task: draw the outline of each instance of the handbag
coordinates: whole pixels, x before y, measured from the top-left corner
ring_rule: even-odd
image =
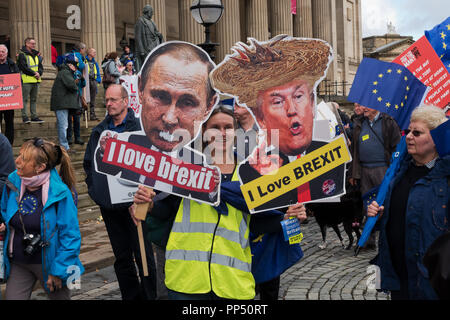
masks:
[[[115,83],[115,78],[108,70],[109,63],[113,62],[111,60],[105,67],[103,71],[104,71],[103,76],[102,82],[105,84],[110,84]]]

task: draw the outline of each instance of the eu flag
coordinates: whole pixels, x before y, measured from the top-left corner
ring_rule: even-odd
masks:
[[[450,73],[450,16],[446,20],[436,26],[431,30],[425,31],[425,35],[428,40]]]
[[[367,207],[374,201],[376,201],[377,195],[379,191],[380,185],[379,185],[366,192],[363,196],[362,194],[362,198],[364,209],[364,211],[367,211]]]
[[[438,153],[440,157],[444,157],[445,156],[450,155],[450,120],[448,120],[436,128],[430,131],[430,133],[435,144]]]
[[[427,91],[427,87],[418,80],[406,67],[390,62],[385,62],[370,58],[364,58],[359,67],[348,97],[348,101],[358,103],[369,108],[375,109],[390,115],[395,119],[401,129],[406,129],[409,124],[411,112],[423,101],[424,96]]]

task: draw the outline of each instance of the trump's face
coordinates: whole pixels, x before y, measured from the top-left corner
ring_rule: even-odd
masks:
[[[142,106],[141,117],[144,131],[152,144],[162,151],[172,151],[182,141],[176,137],[186,137],[188,132],[190,140],[194,138],[198,131],[201,124],[206,118],[215,102],[215,97],[209,98],[207,89],[208,77],[208,69],[206,64],[200,61],[187,62],[168,54],[157,57],[152,67],[147,81],[139,92],[139,96]],[[184,143],[189,142],[184,138]]]
[[[263,128],[267,130],[269,140],[271,136],[271,130],[279,130],[279,150],[286,155],[300,155],[310,144],[312,139],[313,123],[313,113],[314,99],[311,88],[307,82],[302,80],[294,80],[286,84],[279,86],[270,88],[260,93],[258,97],[258,108],[257,115],[258,121]],[[270,140],[268,144],[273,144]]]

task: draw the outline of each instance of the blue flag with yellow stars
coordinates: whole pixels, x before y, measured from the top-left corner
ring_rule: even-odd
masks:
[[[407,128],[409,124],[411,112],[422,102],[428,88],[419,80],[404,66],[389,62],[385,62],[370,58],[364,58],[359,67],[348,97],[348,101],[358,103],[363,106],[381,111],[390,115],[395,119],[402,130]]]
[[[436,26],[431,30],[425,31],[425,35],[428,40],[447,69],[450,73],[450,16],[446,20]]]
[[[435,144],[437,152],[441,158],[445,156],[450,155],[450,120],[447,120],[447,121],[440,125],[436,128],[430,131],[430,133]]]
[[[374,201],[376,201],[377,195],[379,191],[380,185],[379,185],[366,192],[363,196],[362,194],[362,199],[365,213],[367,211],[367,207]]]

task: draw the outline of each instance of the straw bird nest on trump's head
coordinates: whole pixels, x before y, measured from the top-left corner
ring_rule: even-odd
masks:
[[[256,102],[259,93],[273,87],[282,85],[298,79],[303,80],[310,84],[310,89],[314,90],[316,83],[326,75],[327,68],[332,59],[332,50],[330,45],[323,40],[315,39],[292,38],[284,34],[265,42],[259,42],[249,37],[249,45],[239,42],[231,48],[235,53],[228,56],[211,72],[210,76],[213,86],[223,94],[236,96],[240,104],[245,104],[250,108],[256,108]]]

